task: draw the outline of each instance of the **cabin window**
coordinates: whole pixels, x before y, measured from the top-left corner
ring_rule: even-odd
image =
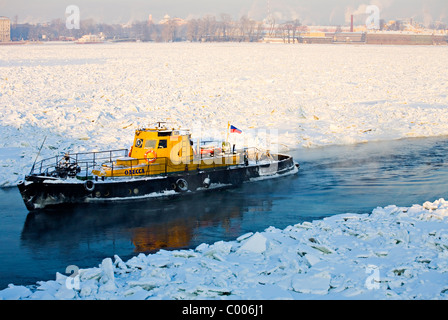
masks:
[[[159,149],[166,148],[167,148],[167,140],[159,140],[159,143],[158,147]]]
[[[150,148],[155,149],[157,144],[157,140],[146,140],[145,143],[145,148]]]

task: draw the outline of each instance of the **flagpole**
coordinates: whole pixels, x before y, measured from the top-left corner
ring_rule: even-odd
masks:
[[[226,144],[227,146],[229,135],[230,122],[228,121],[227,131]]]

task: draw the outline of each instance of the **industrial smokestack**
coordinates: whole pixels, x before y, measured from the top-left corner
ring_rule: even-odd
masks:
[[[351,21],[350,32],[353,32],[354,30],[353,23],[354,25],[354,17],[352,13],[351,17]]]

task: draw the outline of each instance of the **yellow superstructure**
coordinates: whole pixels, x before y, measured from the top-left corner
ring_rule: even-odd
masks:
[[[223,153],[221,147],[206,152],[202,149],[194,149],[189,130],[170,129],[160,126],[153,128],[144,128],[136,130],[133,144],[128,157],[119,158],[112,162],[106,163],[102,165],[101,169],[91,171],[94,175],[102,177],[141,176],[155,175],[207,169],[223,166],[228,166],[241,164],[243,160],[243,154],[228,151]]]

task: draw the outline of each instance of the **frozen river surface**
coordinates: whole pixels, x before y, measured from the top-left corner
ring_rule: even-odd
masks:
[[[325,147],[292,152],[301,165],[299,175],[271,181],[264,181],[247,184],[240,188],[200,196],[180,198],[170,201],[148,201],[118,205],[84,206],[69,210],[33,213],[28,213],[16,188],[0,189],[0,287],[5,288],[9,283],[20,284],[32,284],[40,280],[53,279],[56,272],[64,274],[67,266],[74,265],[84,268],[96,265],[105,257],[112,257],[116,254],[124,260],[142,252],[147,253],[162,249],[194,248],[203,243],[233,240],[245,233],[261,231],[271,226],[281,228],[301,222],[317,220],[331,215],[347,213],[370,213],[374,208],[391,204],[406,206],[447,196],[448,184],[448,137],[417,138],[375,143]]]

